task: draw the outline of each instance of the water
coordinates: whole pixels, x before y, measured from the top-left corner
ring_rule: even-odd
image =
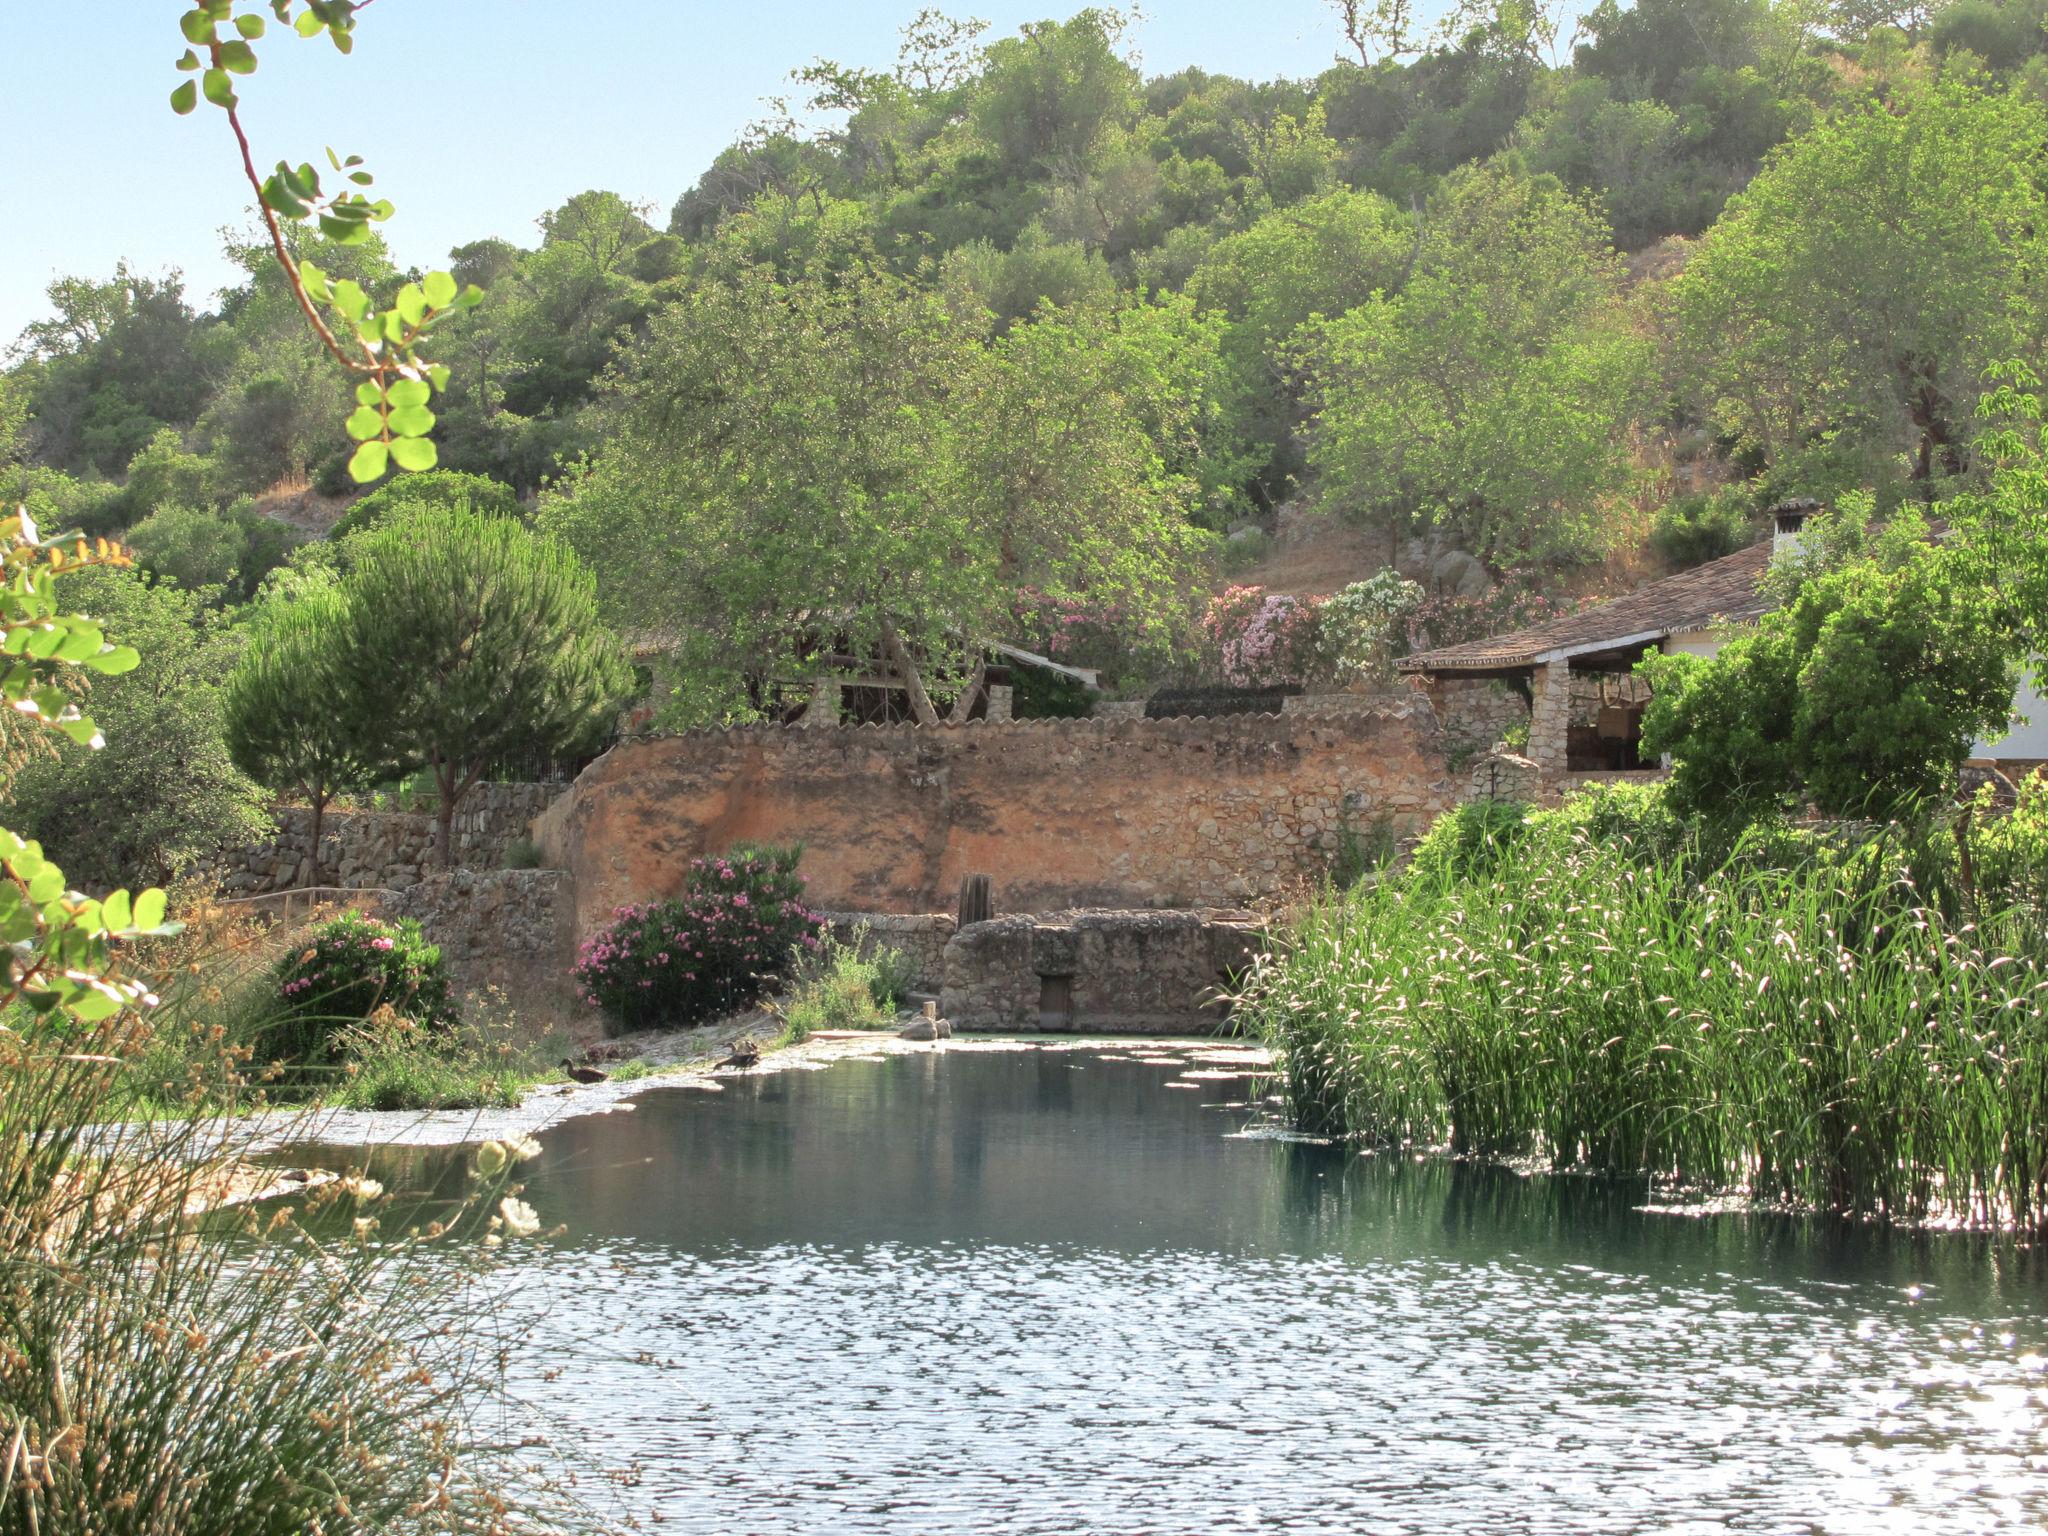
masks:
[[[1241,1082],[1169,1088],[1179,1068],[1053,1050],[916,1055],[735,1079],[724,1094],[657,1090],[634,1113],[570,1121],[546,1135],[527,1198],[567,1234],[526,1263],[510,1308],[542,1319],[542,1348],[515,1364],[516,1386],[561,1444],[614,1470],[600,1504],[663,1531],[738,1533],[1229,1533],[1990,1532],[2048,1525],[2048,1291],[2038,1263],[1968,1238],[1889,1238],[1781,1218],[1649,1216],[1613,1187],[1248,1137]],[[449,1173],[449,1154],[410,1152],[383,1173],[414,1185]]]

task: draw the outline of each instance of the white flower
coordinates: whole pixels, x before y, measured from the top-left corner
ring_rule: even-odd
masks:
[[[385,1188],[380,1182],[359,1174],[351,1174],[339,1180],[339,1187],[342,1192],[362,1201],[375,1200],[383,1194]]]
[[[538,1232],[540,1225],[538,1215],[531,1206],[522,1200],[508,1196],[499,1203],[498,1213],[507,1231],[515,1237],[529,1237]]]
[[[506,1148],[497,1141],[488,1141],[479,1148],[476,1155],[475,1172],[477,1177],[484,1179],[494,1178],[505,1169],[509,1160]]]
[[[542,1149],[538,1141],[531,1137],[522,1135],[513,1139],[506,1144],[506,1151],[517,1161],[528,1161],[540,1155]]]

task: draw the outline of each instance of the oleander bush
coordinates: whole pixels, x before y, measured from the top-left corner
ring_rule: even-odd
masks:
[[[582,945],[573,973],[587,1005],[601,1008],[618,1028],[683,1027],[741,1010],[760,1000],[789,972],[797,954],[819,947],[822,923],[803,902],[803,879],[796,871],[802,848],[741,847],[724,856],[693,860],[680,893],[667,901],[616,908],[612,922]]]
[[[343,1033],[364,1023],[381,1010],[391,1011],[432,1032],[453,1024],[458,1016],[440,949],[426,940],[418,923],[410,918],[388,923],[350,910],[311,932],[302,948],[281,958],[274,972],[277,1012],[260,1040],[259,1050],[269,1059],[295,1064],[326,1064],[339,1060]]]

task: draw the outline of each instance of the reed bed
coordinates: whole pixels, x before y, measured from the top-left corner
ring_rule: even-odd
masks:
[[[1884,838],[1778,865],[1751,846],[1711,865],[1684,848],[1646,853],[1562,821],[1466,860],[1346,895],[1329,893],[1300,913],[1286,942],[1252,971],[1237,1000],[1239,1020],[1276,1049],[1288,1111],[1303,1131],[1623,1175],[1865,1217],[2048,1231],[2048,943],[2038,909],[2025,901],[1973,916],[1946,916],[1921,899]]]

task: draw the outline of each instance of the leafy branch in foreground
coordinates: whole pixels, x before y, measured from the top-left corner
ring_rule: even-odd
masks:
[[[325,153],[338,186],[331,191],[312,162],[280,162],[268,178],[260,175],[240,113],[235,80],[257,70],[254,45],[269,29],[261,8],[305,39],[326,35],[344,55],[352,50],[355,16],[370,0],[271,0],[238,14],[235,0],[204,0],[179,18],[187,47],[175,66],[189,77],[171,92],[171,107],[182,116],[195,110],[201,97],[225,112],[239,148],[244,175],[256,193],[273,252],[310,326],[337,363],[360,381],[346,431],[358,444],[348,464],[356,482],[375,481],[393,465],[406,472],[432,469],[438,452],[427,434],[434,428],[433,394],[447,389],[451,371],[418,352],[440,319],[481,303],[482,290],[438,269],[400,287],[390,308],[378,309],[360,283],[333,279],[316,265],[295,259],[280,220],[315,221],[323,235],[341,245],[361,244],[393,211],[390,202],[365,192],[375,182],[360,156]]]
[[[39,845],[0,827],[0,943],[6,946],[5,974],[0,977],[0,1012],[18,1001],[39,1015],[55,1010],[85,1023],[101,1020],[148,1000],[146,987],[114,975],[113,948],[117,941],[167,933],[162,890],[116,891],[101,901],[69,890],[61,869],[45,858]],[[59,682],[66,667],[109,676],[128,672],[140,662],[134,648],[111,644],[91,618],[61,612],[55,592],[58,574],[95,565],[126,565],[126,552],[104,541],[44,541],[25,509],[0,522],[0,652],[9,662],[0,674],[0,704],[93,749],[103,744],[98,729]]]

